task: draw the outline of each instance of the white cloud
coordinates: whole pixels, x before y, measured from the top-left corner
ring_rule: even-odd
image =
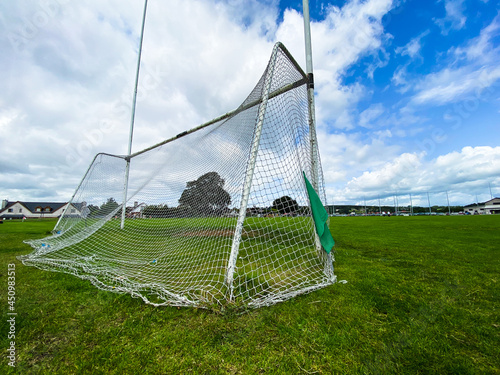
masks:
[[[325,21],[318,24],[313,24],[313,33],[315,37],[314,50],[319,57],[318,61],[324,74],[328,71],[335,76],[342,73],[351,65],[367,54],[377,53],[383,46],[384,41],[392,36],[385,33],[382,24],[382,17],[391,9],[392,1],[388,0],[373,0],[364,2],[352,1],[346,4],[343,8],[330,7]]]
[[[373,79],[373,70],[386,65],[386,58],[380,59],[379,52],[385,57],[384,44],[391,36],[385,33],[382,24],[382,17],[391,9],[392,1],[384,0],[374,0],[363,2],[353,1],[349,2],[342,8],[330,6],[324,22],[312,24],[313,46],[313,58],[315,69],[318,113],[317,121],[320,127],[326,123],[338,129],[350,129],[354,128],[351,112],[357,104],[366,94],[366,89],[357,82],[347,86],[341,84],[342,75],[349,67],[358,62],[363,56],[372,55],[375,59],[375,63],[369,66],[366,74]],[[293,29],[298,30],[298,25]]]
[[[500,14],[498,14],[489,25],[482,29],[479,36],[471,39],[466,45],[462,47],[453,48],[449,51],[459,59],[465,59],[471,62],[478,61],[482,64],[489,63],[497,63],[496,57],[498,57],[498,52],[500,48],[494,40],[499,34],[500,28]]]
[[[492,87],[500,78],[500,68],[498,64],[500,56],[500,49],[494,41],[500,33],[500,15],[497,15],[490,24],[483,29],[478,37],[472,39],[463,46],[450,49],[449,54],[452,58],[451,64],[439,71],[429,74],[417,82],[413,82],[413,87],[416,92],[411,102],[418,105],[425,104],[436,104],[441,105],[472,97],[476,99],[480,98],[483,91]],[[400,77],[396,76],[394,83],[400,82]]]
[[[374,123],[384,112],[384,108],[383,104],[379,103],[375,103],[377,104],[373,104],[368,108],[362,112],[361,113],[359,117],[359,125],[363,127],[369,128],[373,128]]]
[[[429,75],[416,86],[418,91],[411,101],[417,104],[431,103],[434,104],[445,104],[467,98],[470,94],[478,98],[483,90],[493,85],[500,77],[500,67],[492,67],[483,67],[477,70],[467,67],[456,69],[445,69],[437,73]]]
[[[411,87],[407,79],[407,66],[409,65],[401,65],[396,68],[390,81],[395,85],[397,86],[401,86],[401,87],[398,92],[404,93],[408,91]]]
[[[386,163],[386,160],[393,160],[401,151],[400,146],[387,144],[385,140],[389,135],[386,131],[374,132],[369,140],[360,133],[344,134],[346,133],[329,134],[319,128],[318,133],[318,137],[322,163],[325,179],[328,184],[344,186],[349,180],[351,176],[360,174],[366,170],[370,170],[379,168]]]
[[[319,127],[327,126],[332,128],[348,130],[355,128],[355,124],[352,112],[358,103],[366,94],[365,88],[359,84],[354,84],[350,86],[343,86],[336,82],[330,82],[329,84],[323,83],[318,86],[316,100],[316,104],[318,109],[316,119]]]
[[[434,22],[440,27],[442,35],[446,35],[452,30],[459,30],[464,27],[466,22],[466,18],[463,13],[464,13],[464,0],[444,0],[446,13],[444,18],[434,19]]]
[[[402,194],[422,194],[428,192],[436,193],[450,191],[450,195],[457,197],[465,192],[475,188],[477,191],[486,190],[490,182],[496,185],[500,184],[500,147],[479,146],[481,147],[465,147],[460,151],[452,152],[427,161],[424,153],[404,153],[380,167],[365,171],[360,175],[351,179],[344,188],[334,193],[351,200],[360,199],[364,196],[372,199],[378,196],[386,196],[397,193]],[[470,194],[462,196],[470,200]],[[462,201],[461,203],[471,203]]]
[[[405,46],[401,47],[397,47],[395,50],[396,53],[401,55],[404,56],[408,56],[413,59],[417,57],[421,58],[420,51],[422,47],[421,40],[423,38],[428,35],[430,31],[426,29],[426,31],[422,33],[416,37],[410,40]]]

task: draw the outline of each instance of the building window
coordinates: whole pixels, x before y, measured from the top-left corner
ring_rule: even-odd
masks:
[[[9,211],[7,212],[12,213],[13,211],[13,209],[11,208],[7,210]]]
[[[49,207],[47,207],[43,210],[46,212],[51,212],[51,208]]]
[[[42,212],[42,207],[36,207],[35,212]]]
[[[75,209],[71,209],[71,213],[75,213],[77,211]]]
[[[19,211],[19,213],[22,213],[22,208],[20,208]]]

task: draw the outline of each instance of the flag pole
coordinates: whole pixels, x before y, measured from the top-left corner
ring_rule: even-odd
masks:
[[[135,114],[138,86],[141,59],[144,29],[146,16],[147,4],[148,0],[145,0],[143,14],[141,30],[139,47],[136,73],[134,91],[132,105],[130,125],[129,138],[128,149],[126,161],[125,179],[124,183],[123,198],[122,208],[121,225],[121,229],[125,228],[124,227],[124,223],[126,214],[126,203],[127,199],[129,178],[130,162],[130,157],[132,149],[133,131],[134,130]]]

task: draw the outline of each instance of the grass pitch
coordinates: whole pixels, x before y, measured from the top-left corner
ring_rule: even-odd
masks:
[[[224,315],[194,308],[153,307],[131,297],[98,290],[88,282],[66,274],[43,271],[22,265],[15,256],[29,253],[32,249],[23,243],[24,239],[45,237],[55,225],[55,221],[6,222],[0,226],[0,300],[2,313],[0,343],[3,354],[0,360],[0,373],[51,374],[94,373],[127,374],[145,373],[198,374],[406,374],[500,374],[500,292],[500,216],[446,217],[340,217],[331,219],[331,228],[335,241],[335,272],[339,280],[347,280],[347,284],[337,284],[271,307],[248,311],[244,314],[229,313]],[[15,264],[16,296],[15,309],[17,313],[15,328],[16,369],[9,368],[6,349],[12,341],[7,338],[10,327],[8,323],[7,280],[8,264]]]

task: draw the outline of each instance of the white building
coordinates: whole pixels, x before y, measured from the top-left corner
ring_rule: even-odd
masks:
[[[132,218],[144,218],[143,211],[146,206],[146,205],[144,202],[140,204],[138,202],[134,202],[134,207],[127,207],[127,217]]]
[[[496,197],[488,201],[481,203],[471,204],[464,207],[464,212],[467,212],[471,214],[500,214],[500,198]]]
[[[13,202],[2,201],[2,206],[0,210],[0,219],[22,219],[23,217],[28,218],[57,218],[62,215],[68,203],[52,202],[23,202],[19,201]],[[71,204],[66,214],[78,216],[81,214],[76,204]]]

